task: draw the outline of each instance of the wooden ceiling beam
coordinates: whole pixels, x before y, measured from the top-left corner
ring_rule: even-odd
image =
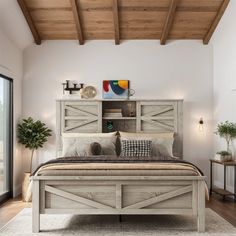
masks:
[[[168,12],[165,23],[163,29],[161,37],[160,42],[161,45],[165,45],[167,39],[172,26],[176,10],[177,6],[178,0],[171,0],[170,6]]]
[[[140,12],[167,12],[169,9],[169,7],[163,6],[164,7],[153,6],[149,7],[151,6],[119,6],[118,9],[119,11],[126,12],[133,12],[131,11]],[[178,6],[176,10],[176,11],[183,12],[215,12],[219,9],[218,8],[217,6]],[[81,7],[80,9],[83,11],[104,11],[104,12],[108,11],[112,11],[112,7],[109,6],[105,7],[100,7],[98,6],[94,7],[88,6],[90,7]],[[30,10],[36,10],[41,9],[39,8],[30,8]],[[52,9],[58,9],[56,8],[49,8]],[[40,8],[43,10],[45,8]]]
[[[115,44],[118,45],[119,45],[120,41],[119,23],[118,8],[118,0],[113,0],[113,12],[114,28]]]
[[[77,33],[78,38],[80,45],[83,45],[84,43],[84,39],[81,23],[79,12],[79,9],[77,0],[70,0],[73,13],[75,21]]]
[[[38,45],[42,44],[41,43],[41,39],[39,34],[36,28],[30,13],[28,9],[24,0],[17,0],[19,5],[26,20],[28,24],[34,39],[35,43]]]
[[[223,0],[223,1],[218,11],[216,16],[213,21],[209,29],[203,39],[203,44],[208,44],[217,26],[225,11],[230,1],[231,0]]]

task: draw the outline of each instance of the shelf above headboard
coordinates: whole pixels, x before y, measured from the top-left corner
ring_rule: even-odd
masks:
[[[173,151],[174,155],[182,158],[183,150],[183,114],[182,112],[183,100],[149,100],[145,99],[115,100],[103,100],[61,99],[57,101],[57,150],[61,151],[61,137],[62,133],[95,133],[116,131],[137,132],[153,133],[174,132],[176,136]],[[103,116],[108,110],[114,110],[121,111],[120,116]],[[109,121],[110,128],[108,125]]]

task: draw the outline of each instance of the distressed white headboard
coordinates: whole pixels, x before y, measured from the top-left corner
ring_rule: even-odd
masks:
[[[81,100],[71,100],[57,100],[57,153],[59,156],[62,149],[61,137],[63,133],[69,134],[73,137],[76,133],[96,133],[107,132],[107,127],[106,125],[108,120],[114,123],[113,124],[114,130],[119,131],[156,133],[171,132],[175,132],[175,140],[173,150],[174,155],[181,158],[183,154],[183,100]],[[118,108],[122,109],[123,117],[119,118],[111,118],[103,117],[105,108]],[[129,108],[134,112],[133,116],[129,116],[130,113]]]

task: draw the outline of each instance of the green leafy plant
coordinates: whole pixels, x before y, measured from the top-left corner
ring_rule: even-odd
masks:
[[[227,151],[221,151],[216,153],[222,156],[226,156],[231,155],[231,153]]]
[[[49,136],[51,136],[51,132],[52,132],[49,128],[45,127],[47,126],[39,120],[35,121],[30,117],[26,119],[25,119],[19,124],[18,125],[18,139],[19,143],[23,144],[25,147],[31,150],[30,167],[30,173],[32,173],[32,161],[34,153],[34,151],[38,149],[38,148],[42,148],[45,142],[47,142]]]
[[[236,138],[236,123],[231,122],[227,121],[224,122],[220,123],[219,123],[217,127],[217,129],[215,133],[226,140],[227,146],[227,152],[230,152],[229,147],[231,141],[232,143],[232,140]]]

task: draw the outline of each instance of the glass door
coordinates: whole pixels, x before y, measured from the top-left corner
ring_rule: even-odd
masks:
[[[12,196],[12,83],[12,79],[0,74],[0,203],[4,201]]]

